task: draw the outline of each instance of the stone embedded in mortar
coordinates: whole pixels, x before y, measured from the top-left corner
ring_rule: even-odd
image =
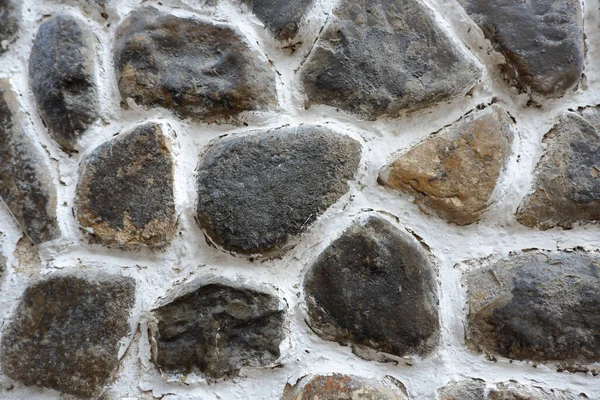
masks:
[[[99,116],[99,96],[97,92],[94,41],[91,31],[84,21],[66,14],[59,14],[42,23],[35,38],[29,61],[29,78],[41,117],[52,136],[66,150],[74,150],[77,140]]]
[[[128,248],[140,246],[159,247],[167,244],[172,238],[176,225],[173,188],[174,170],[169,139],[163,134],[160,126],[154,123],[146,123],[129,132],[116,137],[97,148],[83,159],[80,180],[77,189],[77,217],[81,226],[91,234],[91,241],[111,245]]]
[[[135,281],[131,278],[87,271],[70,275],[56,274],[30,285],[25,291],[12,319],[3,331],[1,361],[3,372],[11,378],[24,384],[50,388],[81,397],[90,397],[97,393],[108,381],[118,366],[119,341],[129,333],[128,319],[135,300]]]
[[[178,17],[161,12],[152,7],[146,7],[132,12],[121,24],[116,33],[115,60],[119,87],[123,101],[130,97],[139,105],[168,108],[181,117],[213,122],[235,116],[244,111],[260,111],[276,106],[275,76],[267,61],[263,61],[258,55],[242,38],[240,33],[233,26],[196,19]]]
[[[60,234],[56,218],[56,191],[48,166],[39,150],[25,132],[25,113],[19,104],[17,94],[13,92],[8,79],[0,79],[0,161],[0,197],[7,206],[20,226],[33,242],[37,244],[58,238]]]
[[[354,113],[364,118],[375,119],[380,116],[397,117],[402,111],[423,108],[461,95],[468,91],[481,76],[481,72],[440,28],[431,10],[417,0],[343,0],[334,11],[329,25],[320,37],[302,70],[301,77],[308,99],[308,104],[324,104]]]
[[[246,254],[263,253],[281,249],[291,236],[298,234],[348,191],[348,181],[355,174],[360,160],[361,148],[358,142],[346,136],[336,134],[325,128],[317,126],[296,126],[265,131],[243,136],[236,136],[219,141],[201,158],[198,168],[197,185],[198,189],[197,220],[214,242],[228,250]]]
[[[334,374],[330,376],[317,375],[310,377],[306,377],[297,382],[293,387],[288,384],[285,389],[281,400],[309,400],[313,399],[334,400],[403,400],[407,399],[405,387],[393,378],[387,378],[381,381],[350,375]]]
[[[526,1],[514,0],[498,0],[493,2],[478,0],[458,0],[497,51],[504,55],[506,62],[502,68],[508,79],[520,89],[533,91],[546,96],[562,96],[567,90],[578,82],[583,70],[584,60],[584,37],[581,4],[579,0]]]
[[[171,373],[181,373],[200,372],[213,379],[237,375],[243,367],[264,367],[274,363],[280,358],[280,345],[284,338],[284,308],[278,297],[263,289],[237,285],[218,278],[201,278],[179,289],[172,295],[166,298],[152,313],[155,318],[153,333],[156,349],[154,362],[164,371]]]
[[[314,0],[242,0],[251,7],[252,11],[274,36],[279,40],[291,40],[296,36],[306,13],[309,8],[313,4]]]
[[[304,281],[304,285],[310,326],[319,336],[345,344],[357,345],[398,356],[428,354],[437,343],[439,334],[438,303],[434,268],[421,244],[409,234],[398,229],[379,217],[371,216],[365,221],[358,221],[349,228],[322,253],[308,271]]]
[[[0,55],[7,51],[10,44],[16,39],[16,35],[19,29],[21,16],[21,1],[13,0],[0,0]]]
[[[489,202],[501,172],[510,156],[513,137],[511,129],[512,122],[507,113],[497,106],[491,106],[484,110],[467,116],[465,118],[413,148],[395,160],[380,173],[378,181],[388,187],[406,192],[414,196],[416,204],[425,212],[431,211],[447,221],[463,226],[477,221]]]
[[[520,384],[513,381],[502,383],[493,384],[478,380],[464,380],[456,382],[451,382],[442,388],[438,390],[439,400],[572,400],[587,399],[586,395],[578,395],[572,392]]]

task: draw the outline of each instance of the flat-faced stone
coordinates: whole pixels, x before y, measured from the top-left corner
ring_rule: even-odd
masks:
[[[357,345],[398,356],[413,355],[424,355],[430,352],[437,343],[439,333],[435,271],[422,245],[412,236],[379,217],[370,216],[365,220],[357,221],[326,249],[317,259],[307,272],[304,282],[304,287],[310,326],[319,336],[345,344]]]
[[[211,277],[198,279],[180,288],[168,296],[151,312],[155,318],[153,335],[156,347],[155,362],[162,370],[171,373],[181,373],[200,372],[213,379],[237,375],[243,367],[264,367],[275,363],[280,358],[280,345],[284,338],[284,306],[277,296],[264,289],[235,284],[218,278]]]
[[[56,219],[56,190],[46,162],[38,149],[27,135],[25,131],[25,114],[18,101],[18,97],[12,90],[8,80],[0,79],[0,161],[0,197],[10,210],[12,214],[23,230],[35,244],[58,238],[60,234]]]
[[[500,0],[492,2],[484,0],[458,0],[497,51],[504,55],[506,62],[502,69],[511,83],[524,90],[530,90],[546,96],[561,96],[571,87],[579,81],[584,66],[584,40],[581,4],[580,0],[556,0],[548,1],[526,0]]]
[[[289,40],[294,38],[298,32],[300,26],[309,7],[313,4],[314,0],[242,0],[250,6],[253,12],[258,18],[274,36],[277,40]]]
[[[265,110],[276,105],[275,76],[267,61],[262,59],[242,38],[241,34],[233,26],[197,19],[176,17],[159,11],[151,7],[145,7],[131,13],[120,25],[116,34],[115,57],[119,89],[123,100],[131,98],[139,105],[168,108],[181,117],[212,122],[235,116],[242,112]]]
[[[329,376],[319,375],[303,378],[293,387],[289,385],[285,388],[283,396],[280,400],[310,400],[314,399],[325,400],[405,400],[407,397],[402,389],[394,385],[392,381],[385,379],[381,381],[374,379],[369,379],[357,376],[337,374],[334,374]]]
[[[349,190],[347,181],[352,178],[359,164],[361,152],[360,143],[348,137],[336,134],[322,127],[314,126],[297,126],[260,132],[253,134],[223,139],[213,145],[201,159],[198,168],[197,184],[198,188],[197,219],[214,242],[228,250],[248,254],[273,251],[282,247],[290,237],[299,233]]]
[[[14,0],[0,0],[0,55],[7,51],[8,47],[15,39],[19,28],[21,15],[21,2]]]
[[[175,217],[173,181],[174,177],[174,169],[169,139],[163,134],[160,126],[154,123],[146,123],[101,145],[86,156],[82,162],[80,180],[77,189],[77,217],[81,226],[91,234],[90,240],[94,242],[128,248],[140,246],[159,247],[168,243],[173,236],[176,224]]]
[[[99,98],[96,86],[95,55],[93,37],[89,28],[84,21],[69,15],[61,14],[50,18],[42,23],[35,38],[29,61],[29,76],[31,85],[41,117],[55,140],[65,149],[73,150],[77,140],[99,116]]]
[[[357,114],[361,117],[373,119],[383,115],[392,117],[397,116],[403,111],[421,108],[456,97],[468,91],[479,79],[481,72],[439,27],[431,11],[418,0],[343,0],[334,11],[329,24],[317,42],[303,68],[301,74],[309,105],[324,104]]]
[[[123,276],[86,272],[79,272],[75,274],[57,274],[31,284],[25,291],[11,320],[3,331],[1,362],[4,373],[11,378],[24,384],[45,387],[82,397],[89,397],[98,392],[107,382],[118,366],[119,341],[129,333],[129,315],[135,299],[135,280]]]
[[[478,220],[488,204],[502,170],[510,156],[513,137],[510,117],[500,107],[492,106],[480,112],[468,115],[458,122],[413,148],[396,159],[379,174],[379,182],[388,187],[406,192],[414,196],[416,204],[426,213],[434,213],[447,221],[462,225],[470,224]]]
[[[578,395],[571,392],[554,389],[550,389],[529,385],[525,385],[512,381],[504,383],[487,383],[481,380],[464,380],[456,382],[452,382],[437,391],[439,400],[580,400],[589,398],[584,395]]]

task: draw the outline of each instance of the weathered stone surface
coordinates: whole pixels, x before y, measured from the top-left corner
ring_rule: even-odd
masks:
[[[246,44],[237,30],[231,26],[197,19],[181,18],[163,13],[152,7],[145,7],[130,14],[118,28],[115,50],[115,63],[117,70],[119,88],[123,99],[131,98],[139,105],[172,109],[177,115],[212,122],[235,116],[244,111],[263,110],[276,105],[275,76],[267,62],[258,58],[257,53]]]
[[[18,31],[20,23],[21,11],[21,2],[14,0],[0,0],[0,55],[7,51],[8,47],[15,39],[16,34]]]
[[[322,127],[314,126],[298,126],[272,130],[221,140],[208,150],[199,163],[197,183],[198,187],[197,219],[215,243],[229,250],[248,254],[273,251],[282,247],[290,237],[299,233],[345,193],[348,189],[347,181],[352,178],[359,164],[361,151],[359,143],[351,138],[336,134]]]
[[[600,221],[600,132],[600,108],[587,108],[577,113],[566,113],[560,120],[545,136],[543,140],[546,146],[544,155],[536,166],[533,190],[523,201],[517,211],[517,219],[521,224],[545,230],[555,227],[570,228],[574,225]]]
[[[588,399],[583,395],[578,395],[571,392],[520,384],[512,381],[505,383],[492,384],[479,380],[465,380],[457,382],[452,382],[438,390],[439,400],[571,400]]]
[[[8,207],[23,230],[31,239],[36,244],[57,238],[60,234],[56,219],[56,191],[46,162],[25,131],[25,116],[17,99],[17,95],[12,90],[10,84],[7,79],[0,79],[0,197]]]
[[[211,378],[218,378],[237,375],[242,367],[263,367],[275,363],[280,356],[280,345],[284,338],[284,306],[276,296],[268,291],[231,283],[222,279],[212,277],[198,279],[183,287],[165,299],[152,312],[156,319],[153,335],[156,343],[156,353],[154,362],[164,371],[175,373],[198,371]]]
[[[118,345],[120,340],[128,334],[129,328],[128,318],[135,299],[135,280],[123,276],[86,272],[79,272],[73,275],[57,274],[32,284],[25,291],[12,319],[3,331],[1,362],[4,373],[11,378],[25,384],[46,387],[82,397],[91,397],[107,382],[118,365]]]
[[[503,71],[513,84],[524,90],[530,89],[535,92],[549,96],[561,96],[571,87],[579,81],[584,66],[584,44],[581,2],[577,0],[558,0],[548,1],[526,0],[502,0],[491,2],[484,0],[459,0],[473,20],[477,23],[494,48],[504,56],[506,60]]]
[[[278,40],[286,40],[293,39],[296,35],[307,11],[315,0],[242,0],[251,7],[252,11]]]
[[[304,285],[310,326],[321,337],[344,344],[358,345],[399,356],[419,354],[424,356],[437,344],[439,327],[435,273],[432,265],[422,246],[409,234],[401,231],[379,217],[371,216],[364,221],[358,221],[347,230],[324,251],[310,268],[305,278]]]
[[[519,254],[484,266],[467,275],[469,310],[467,343],[471,349],[520,360],[564,362],[564,365],[581,365],[600,361],[600,315],[598,311],[600,304],[600,256],[579,251],[569,253],[531,252]]]
[[[172,237],[176,226],[173,189],[174,169],[169,139],[163,134],[160,126],[153,123],[146,123],[105,143],[86,156],[82,162],[80,179],[77,189],[77,217],[81,226],[91,234],[91,241],[122,247],[134,247],[138,246],[159,247],[168,243]]]
[[[373,119],[383,115],[393,117],[399,115],[403,110],[420,108],[450,99],[468,91],[480,77],[481,72],[455,45],[438,26],[431,11],[418,0],[344,0],[333,13],[332,20],[321,36],[302,70],[302,79],[310,104],[325,104],[355,113],[364,118]]]
[[[42,23],[35,38],[29,61],[29,78],[41,117],[55,140],[65,149],[73,150],[77,140],[99,116],[99,98],[96,86],[95,71],[95,54],[93,38],[90,30],[83,21],[69,15],[57,15]]]
[[[314,399],[325,400],[403,400],[407,399],[405,388],[395,386],[396,383],[387,378],[382,381],[355,376],[336,374],[329,376],[318,375],[308,378],[303,378],[294,386],[287,385],[281,400],[310,400]]]
[[[415,196],[415,201],[425,213],[432,212],[450,222],[463,226],[477,221],[489,202],[499,176],[510,155],[513,136],[511,129],[511,119],[500,107],[492,106],[482,111],[467,116],[460,121],[413,148],[395,160],[379,174],[379,182],[393,189],[400,190]]]

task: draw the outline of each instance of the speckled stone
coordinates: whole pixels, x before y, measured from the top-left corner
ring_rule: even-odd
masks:
[[[315,0],[242,0],[249,6],[260,21],[264,23],[266,27],[277,40],[290,40],[294,38],[298,32],[301,24],[307,11],[312,5]]]
[[[524,385],[513,381],[495,384],[473,379],[474,380],[464,380],[456,382],[451,382],[437,391],[439,400],[578,400],[589,399],[584,395],[578,395],[568,391],[563,391],[555,389],[549,389],[536,386]]]
[[[303,378],[294,386],[287,385],[281,400],[407,400],[406,391],[404,385],[392,378],[387,378],[381,381],[350,375],[334,374],[329,376],[319,375]]]
[[[19,29],[21,16],[21,2],[16,0],[0,0],[0,56],[7,51],[10,44],[16,39],[16,35]]]

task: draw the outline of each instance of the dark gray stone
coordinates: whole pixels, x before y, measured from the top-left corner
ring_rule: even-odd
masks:
[[[296,36],[306,13],[309,8],[313,4],[314,0],[242,0],[251,7],[252,11],[278,40],[291,40]]]
[[[197,183],[198,189],[197,220],[214,242],[228,250],[248,254],[280,250],[290,237],[299,233],[342,196],[348,189],[348,180],[352,178],[358,167],[361,151],[360,144],[351,138],[336,134],[322,127],[314,126],[298,126],[260,132],[255,134],[224,139],[212,146],[199,162]]]
[[[14,0],[0,0],[0,55],[7,51],[8,47],[16,38],[20,23],[21,13],[21,2]]]
[[[308,271],[304,283],[310,327],[321,337],[344,344],[358,345],[398,356],[428,354],[437,343],[439,335],[439,323],[437,306],[436,281],[434,269],[423,247],[409,234],[401,231],[380,217],[371,216],[365,221],[358,221],[347,230],[322,253]]]
[[[29,74],[31,86],[42,118],[54,139],[65,149],[73,151],[77,140],[99,116],[99,98],[96,86],[94,40],[90,30],[83,21],[68,15],[57,15],[43,22],[38,31],[32,49],[29,62]]]
[[[301,379],[296,385],[292,387],[288,385],[285,390],[281,400],[317,400],[321,399],[326,400],[407,400],[406,390],[403,384],[392,378],[387,378],[380,381],[375,379],[369,379],[351,375],[333,374],[329,376],[318,375]]]
[[[576,400],[589,399],[584,395],[578,395],[571,392],[554,389],[550,389],[529,385],[523,385],[513,381],[494,384],[472,379],[474,380],[464,380],[456,382],[452,382],[438,390],[439,400]]]
[[[11,378],[25,384],[45,387],[82,397],[90,397],[98,392],[107,382],[118,366],[119,341],[129,333],[129,315],[135,300],[135,280],[123,276],[86,272],[79,272],[73,275],[56,274],[30,285],[25,291],[12,319],[3,331],[1,362],[4,373]]]

